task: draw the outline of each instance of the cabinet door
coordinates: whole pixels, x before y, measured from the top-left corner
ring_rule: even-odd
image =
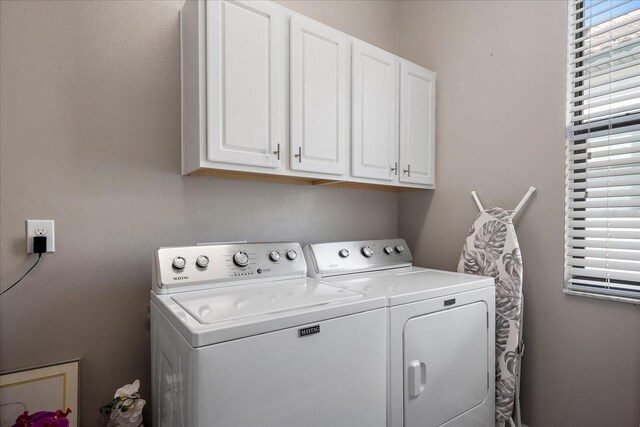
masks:
[[[208,160],[212,161],[272,168],[278,168],[280,164],[279,153],[275,153],[281,141],[282,123],[281,104],[284,76],[281,61],[283,46],[284,21],[281,10],[269,2],[255,1],[239,2],[206,2],[207,48],[207,68]]]
[[[483,301],[409,319],[405,325],[403,333],[404,365],[404,427],[434,427],[439,426],[460,415],[484,401],[488,394],[489,386],[488,346],[489,344],[487,307]]]
[[[404,60],[401,64],[400,101],[400,181],[407,183],[435,185],[435,73]]]
[[[387,52],[356,40],[352,46],[352,176],[389,181],[394,180],[397,175],[398,114],[399,66],[397,57]]]
[[[338,31],[301,17],[292,16],[290,30],[290,117],[291,141],[290,160],[291,168],[296,170],[337,175],[345,175],[348,138],[348,102],[347,81],[348,75],[347,36]]]

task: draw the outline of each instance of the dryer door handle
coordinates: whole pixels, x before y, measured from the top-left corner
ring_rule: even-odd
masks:
[[[426,386],[426,364],[416,360],[409,364],[408,374],[409,378],[409,390],[410,398],[414,399],[420,396],[420,395]]]

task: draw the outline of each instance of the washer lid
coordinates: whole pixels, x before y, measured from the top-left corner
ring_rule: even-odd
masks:
[[[279,313],[344,301],[361,299],[364,295],[360,293],[321,282],[307,279],[286,280],[278,283],[264,283],[196,292],[190,292],[170,297],[201,324],[212,324],[248,318],[258,316]]]

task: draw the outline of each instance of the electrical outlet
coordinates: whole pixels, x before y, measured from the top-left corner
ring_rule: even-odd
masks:
[[[27,253],[34,253],[33,248],[33,241],[36,236],[47,236],[47,245],[46,252],[55,252],[55,237],[54,220],[26,220],[26,233]]]

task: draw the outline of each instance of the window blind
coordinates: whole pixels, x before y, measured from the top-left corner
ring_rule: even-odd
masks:
[[[565,250],[565,291],[591,294],[638,302],[640,298],[640,0],[569,0],[568,121],[566,165]]]

